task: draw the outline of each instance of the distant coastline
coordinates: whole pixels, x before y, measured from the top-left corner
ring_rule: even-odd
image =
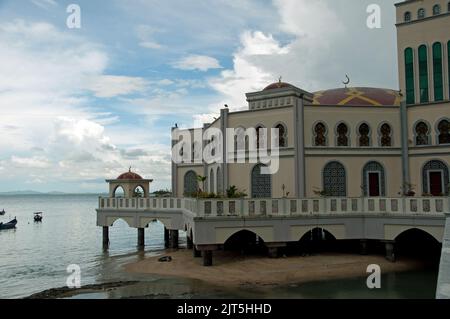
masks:
[[[70,193],[53,191],[51,192],[45,192],[31,191],[25,190],[27,191],[16,191],[0,192],[0,196],[20,196],[37,195],[56,196],[77,195],[86,195],[105,196],[108,194],[106,193]]]

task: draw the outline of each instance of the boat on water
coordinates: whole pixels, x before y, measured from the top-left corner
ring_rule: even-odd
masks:
[[[42,222],[43,217],[42,214],[44,213],[40,212],[35,212],[34,215],[34,221],[37,222]]]
[[[17,219],[15,217],[14,219],[7,223],[0,223],[0,230],[12,229],[15,228],[15,227],[17,223]]]
[[[1,212],[0,210],[0,216],[2,216],[6,214],[5,210],[3,208]]]

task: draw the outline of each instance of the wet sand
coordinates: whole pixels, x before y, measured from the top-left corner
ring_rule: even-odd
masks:
[[[197,279],[215,285],[234,287],[239,286],[259,286],[282,285],[296,283],[302,283],[332,279],[338,279],[368,276],[367,265],[376,264],[380,266],[382,274],[392,272],[398,272],[421,269],[423,264],[418,261],[403,259],[393,263],[386,260],[383,256],[375,255],[366,256],[351,254],[327,253],[304,257],[297,256],[273,259],[262,256],[242,256],[234,253],[219,251],[213,253],[213,267],[204,267],[202,258],[193,258],[192,251],[183,249],[175,251],[167,251],[164,256],[172,256],[172,262],[159,262],[158,260],[161,256],[149,258],[123,266],[126,272],[137,274],[149,274],[153,275],[193,279]]]

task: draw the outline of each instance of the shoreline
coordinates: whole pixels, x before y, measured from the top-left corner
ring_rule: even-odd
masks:
[[[412,271],[424,268],[424,263],[418,260],[404,259],[399,260],[394,263],[386,260],[384,256],[376,255],[361,255],[337,253],[326,253],[303,257],[298,256],[288,257],[281,257],[276,259],[260,256],[244,256],[222,251],[215,252],[213,267],[203,267],[201,258],[193,258],[191,250],[181,249],[174,251],[168,251],[162,256],[172,256],[172,262],[159,262],[158,260],[161,256],[146,258],[140,261],[130,263],[123,266],[124,271],[131,274],[150,275],[186,279],[200,280],[209,284],[230,287],[254,286],[256,287],[279,286],[293,284],[301,284],[326,280],[368,277],[367,266],[373,264],[380,265],[382,274],[396,272]]]

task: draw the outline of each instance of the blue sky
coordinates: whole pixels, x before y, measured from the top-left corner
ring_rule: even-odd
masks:
[[[245,93],[261,89],[283,75],[283,80],[310,91],[342,86],[341,81],[347,72],[352,80],[352,85],[397,88],[394,1],[380,1],[382,28],[373,30],[366,28],[367,6],[377,1],[347,0],[221,0],[163,1],[141,0],[119,1],[0,0],[0,177],[0,191],[32,189],[41,191],[96,192],[107,189],[103,179],[115,177],[132,165],[137,172],[155,180],[154,189],[170,187],[170,128],[175,123],[185,127],[197,126],[216,115],[225,102],[233,111],[246,108]],[[66,27],[67,5],[77,3],[81,9],[81,29],[70,29]]]

